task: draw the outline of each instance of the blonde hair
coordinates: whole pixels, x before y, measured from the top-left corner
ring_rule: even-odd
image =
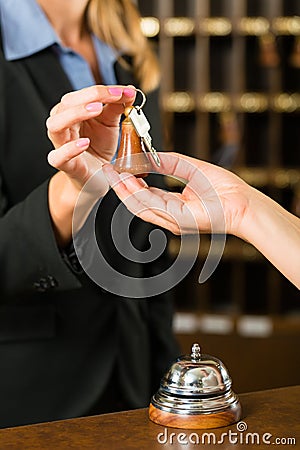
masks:
[[[102,40],[116,50],[132,57],[133,71],[135,77],[143,91],[148,92],[158,87],[160,79],[160,72],[158,60],[147,38],[143,35],[140,24],[140,15],[132,0],[90,0],[87,10],[87,16],[88,24],[92,32]],[[120,61],[123,66],[128,66],[121,56]]]

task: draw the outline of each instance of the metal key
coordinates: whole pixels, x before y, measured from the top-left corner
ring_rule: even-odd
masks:
[[[155,149],[152,145],[152,139],[149,133],[151,127],[145,115],[140,107],[132,107],[128,115],[131,120],[138,135],[143,141],[146,146],[150,152],[157,166],[160,166],[160,160],[158,155]]]

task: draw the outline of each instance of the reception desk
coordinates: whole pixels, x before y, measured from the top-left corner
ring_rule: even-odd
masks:
[[[243,394],[239,395],[243,409],[243,417],[238,423],[227,427],[208,430],[183,430],[172,428],[168,428],[152,423],[148,418],[148,409],[142,409],[110,414],[38,424],[0,430],[0,450],[50,450],[73,449],[83,450],[87,449],[120,450],[126,449],[149,450],[168,448],[172,449],[213,448],[255,449],[268,448],[272,445],[281,448],[287,448],[300,449],[300,385],[282,388]]]

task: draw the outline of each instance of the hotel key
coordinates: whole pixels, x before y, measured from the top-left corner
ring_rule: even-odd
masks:
[[[158,155],[155,149],[152,145],[152,139],[149,133],[150,128],[151,128],[150,124],[142,110],[140,106],[134,106],[128,109],[130,109],[128,116],[132,122],[137,134],[143,141],[145,145],[151,154],[157,166],[160,166],[160,160]]]

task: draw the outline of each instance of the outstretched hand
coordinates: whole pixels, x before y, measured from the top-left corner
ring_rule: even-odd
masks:
[[[159,173],[186,180],[186,186],[181,193],[169,192],[148,186],[145,181],[128,173],[118,174],[111,165],[104,165],[103,170],[111,186],[130,211],[142,219],[153,223],[169,230],[175,234],[190,233],[197,232],[236,233],[247,210],[250,187],[233,173],[209,163],[175,153],[160,153],[161,165],[159,169]]]

